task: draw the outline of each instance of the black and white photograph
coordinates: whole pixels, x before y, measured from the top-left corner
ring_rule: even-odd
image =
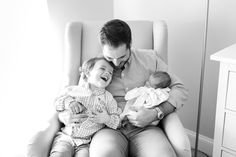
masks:
[[[1,20],[0,35],[0,92],[1,96],[0,101],[1,108],[0,113],[0,157],[236,157],[236,50],[236,1],[230,0],[113,0],[6,0],[0,6],[0,16]]]

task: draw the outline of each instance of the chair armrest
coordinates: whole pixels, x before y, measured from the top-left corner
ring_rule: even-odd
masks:
[[[52,142],[56,133],[58,132],[61,126],[60,122],[58,120],[58,116],[56,112],[51,119],[49,121],[47,126],[43,129],[37,132],[30,141],[28,145],[27,146],[27,156],[30,157],[48,157],[50,152]]]
[[[168,63],[168,27],[165,21],[161,20],[157,21],[156,20],[153,24],[153,40],[154,50],[156,50],[158,51],[158,55],[167,63]]]
[[[63,76],[62,87],[64,87],[70,85],[77,85],[79,81],[79,77],[80,73],[78,72],[81,65],[81,61],[82,39],[82,23],[80,22],[70,22],[66,25],[65,34],[65,46],[64,63]]]

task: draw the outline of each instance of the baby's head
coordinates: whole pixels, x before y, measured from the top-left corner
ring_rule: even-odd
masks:
[[[161,88],[165,88],[169,87],[171,83],[171,79],[169,74],[167,72],[161,71],[157,71],[150,75],[149,79],[146,84],[149,87],[156,88],[154,89]]]
[[[83,63],[81,71],[82,73],[81,77],[85,81],[90,84],[91,87],[103,88],[107,87],[110,83],[112,79],[113,72],[113,68],[112,66],[105,58],[101,57],[96,57],[88,60]]]

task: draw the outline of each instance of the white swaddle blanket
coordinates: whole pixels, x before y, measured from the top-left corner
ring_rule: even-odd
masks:
[[[170,89],[168,88],[162,88],[164,89],[158,88],[156,89],[144,86],[144,87],[135,88],[127,92],[125,96],[125,100],[127,100],[127,102],[122,114],[121,113],[121,118],[123,118],[128,114],[133,114],[131,113],[135,111],[130,110],[130,107],[135,108],[137,111],[140,107],[151,108],[157,106],[168,99],[169,97],[169,93]],[[151,124],[153,125],[157,124],[155,122]]]
[[[135,102],[133,104],[134,106],[139,107],[143,106],[146,108],[151,108],[157,106],[168,99],[169,97],[169,93],[170,89],[168,88],[160,89],[162,88],[153,89],[155,88],[143,87],[138,87],[140,88],[135,88],[127,92],[126,96],[125,94],[125,99],[128,101],[136,98]]]

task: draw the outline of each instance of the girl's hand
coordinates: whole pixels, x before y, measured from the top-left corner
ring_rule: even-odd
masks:
[[[73,123],[79,123],[85,121],[88,117],[88,115],[86,114],[81,114],[83,113],[77,114],[72,114],[71,111],[67,110],[66,110],[62,112],[59,112],[58,116],[59,116],[60,121],[66,125]]]
[[[77,114],[82,112],[85,108],[81,103],[74,101],[75,102],[70,103],[69,108],[72,113],[73,114]]]

